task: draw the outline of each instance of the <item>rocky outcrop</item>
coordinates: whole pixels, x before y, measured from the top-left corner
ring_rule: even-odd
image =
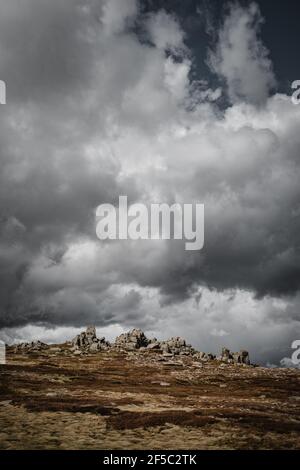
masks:
[[[141,329],[134,329],[118,336],[113,345],[106,341],[104,337],[97,338],[95,326],[89,326],[85,331],[79,334],[70,342],[63,345],[55,345],[49,346],[39,341],[28,343],[22,343],[13,347],[14,353],[41,351],[48,348],[48,353],[57,354],[68,354],[72,353],[75,357],[83,354],[111,350],[124,351],[130,353],[146,354],[147,359],[150,355],[154,361],[160,361],[182,361],[184,356],[191,357],[193,361],[198,361],[198,366],[204,366],[203,362],[214,361],[218,361],[225,365],[226,364],[251,365],[248,351],[242,350],[238,352],[231,352],[228,348],[223,348],[219,357],[212,354],[196,350],[181,337],[173,337],[164,341],[159,341],[155,338],[149,340]]]
[[[221,354],[217,359],[222,362],[230,364],[236,363],[234,364],[243,364],[250,365],[250,359],[248,351],[242,350],[238,352],[232,352],[228,349],[227,348],[223,348]]]
[[[77,351],[93,353],[103,350],[108,350],[110,347],[110,343],[106,341],[104,337],[98,339],[96,333],[96,329],[94,326],[90,326],[83,332],[78,335],[72,340],[72,344],[74,353]]]
[[[190,355],[194,354],[195,351],[190,344],[186,344],[186,342],[183,338],[179,337],[173,337],[169,339],[170,340],[160,342],[160,348],[163,352],[164,354],[181,355]]]
[[[203,351],[199,351],[195,353],[195,358],[199,359],[204,362],[213,360],[217,357],[216,356],[210,353],[202,352]]]
[[[132,351],[142,348],[146,348],[151,342],[145,335],[143,331],[139,329],[134,329],[130,331],[122,334],[117,337],[113,346],[117,349],[121,349],[125,350]]]
[[[234,353],[233,352],[233,357],[234,363],[250,365],[250,359],[248,351],[242,350],[241,351]]]
[[[194,353],[194,349],[181,337],[173,337],[168,340],[159,342],[156,338],[150,339],[147,338],[142,330],[138,329],[134,329],[130,331],[122,334],[116,338],[115,344],[115,348],[130,351],[134,351],[138,350],[142,351],[151,350],[162,353],[164,356],[185,355],[191,355]]]
[[[36,352],[41,351],[47,348],[48,347],[47,344],[44,343],[40,341],[34,341],[27,343],[25,342],[18,344],[14,346],[14,352],[17,353],[21,353]]]

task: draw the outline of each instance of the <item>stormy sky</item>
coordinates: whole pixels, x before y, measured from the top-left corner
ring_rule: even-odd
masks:
[[[216,352],[224,345],[235,350],[246,348],[256,362],[275,364],[292,355],[291,342],[300,337],[300,184],[300,107],[291,102],[291,83],[300,78],[297,45],[299,41],[295,2],[262,2],[95,0],[0,0],[0,77],[7,85],[7,104],[0,107],[0,338],[8,342],[36,339],[55,341],[68,339],[88,324],[95,324],[99,333],[111,338],[130,327],[140,327],[159,338],[181,335],[201,350]],[[182,241],[100,241],[96,235],[95,210],[100,203],[117,204],[120,195],[127,195],[130,202],[201,203],[205,204],[205,245],[200,252],[186,252]]]

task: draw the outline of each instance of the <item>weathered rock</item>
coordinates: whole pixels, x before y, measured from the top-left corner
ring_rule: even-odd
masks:
[[[15,345],[14,350],[15,353],[23,353],[39,351],[43,350],[49,347],[48,346],[48,345],[40,341],[31,341],[33,342],[26,343],[22,343]]]
[[[62,352],[62,349],[61,348],[56,346],[52,347],[50,345],[49,351],[52,353],[58,353]]]
[[[216,356],[210,353],[207,354],[208,360],[215,360]]]
[[[97,339],[96,330],[95,326],[88,326],[85,333],[87,339],[93,341],[96,337]]]
[[[118,349],[123,349],[131,351],[133,351],[142,347],[147,347],[150,342],[148,338],[147,338],[142,330],[138,329],[134,329],[130,331],[122,334],[116,338],[114,346]]]
[[[93,353],[99,351],[99,343],[97,342],[93,342],[89,347],[89,352]]]
[[[248,351],[242,350],[241,351],[234,353],[233,354],[233,359],[235,363],[240,364],[250,365],[250,359]]]
[[[163,352],[164,353],[170,353],[170,348],[167,342],[161,342],[160,344],[160,348]]]
[[[82,355],[82,351],[78,349],[74,351],[74,355],[78,356],[81,355]]]
[[[164,352],[163,355],[163,357],[170,358],[174,357],[173,356],[173,354],[171,353]]]
[[[152,342],[148,344],[147,349],[161,349],[160,347],[160,343],[158,342]]]
[[[194,360],[199,360],[201,363],[215,360],[216,356],[212,354],[196,350],[181,337],[173,337],[164,341],[158,341],[156,338],[148,339],[142,330],[138,329],[134,329],[117,337],[113,346],[103,338],[97,338],[95,326],[89,326],[86,330],[78,335],[70,342],[59,345],[49,346],[39,341],[19,344],[11,348],[17,353],[41,351],[47,347],[50,354],[67,354],[71,352],[75,355],[87,354],[109,349],[113,347],[118,350],[123,350],[127,352],[128,357],[136,357],[137,353],[145,353],[145,356],[148,360],[161,361],[165,363],[168,359],[178,364],[178,359],[188,355]],[[250,365],[249,353],[244,350],[232,353],[228,348],[222,348],[221,354],[217,358],[220,363],[220,367],[226,367],[226,364],[234,364],[244,366]],[[140,354],[141,359],[143,354]]]
[[[217,361],[218,360],[222,362],[227,363],[229,364],[234,362],[233,360],[233,356],[229,349],[223,347],[221,353],[221,355],[217,357]]]
[[[193,362],[192,361],[191,366],[198,368],[202,368],[203,367],[202,363],[198,362]]]
[[[221,354],[222,355],[217,358],[222,362],[224,362],[230,364],[234,363],[237,364],[241,364],[250,365],[250,360],[248,351],[242,350],[241,351],[232,353],[229,349],[223,348]]]
[[[75,337],[72,341],[73,350],[79,349],[80,350],[93,353],[103,350],[109,349],[110,343],[106,341],[104,337],[98,339],[96,335],[96,330],[94,326],[89,326],[86,331],[81,333]]]
[[[183,339],[184,338],[179,337],[173,337],[166,341],[162,341],[160,344],[160,348],[163,352],[164,353],[169,353],[173,355],[191,355],[195,352],[191,345],[185,343],[187,342]]]
[[[215,356],[214,355],[210,353],[206,353],[201,351],[197,352],[196,351],[195,356],[198,360],[199,359],[204,362],[214,360],[215,358]]]

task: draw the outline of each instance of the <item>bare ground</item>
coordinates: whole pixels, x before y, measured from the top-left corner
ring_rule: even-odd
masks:
[[[221,365],[214,361],[201,365],[189,357],[181,358],[177,363],[158,360],[157,354],[143,353],[129,355],[113,352],[73,357],[66,348],[62,353],[57,353],[54,347],[42,352],[21,355],[8,352],[8,364],[0,367],[0,449],[300,449],[300,374],[298,370],[284,369],[268,369],[260,367],[244,367],[236,365]]]

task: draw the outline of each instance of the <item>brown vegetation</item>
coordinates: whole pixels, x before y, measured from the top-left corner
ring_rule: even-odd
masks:
[[[12,354],[9,350],[7,366],[0,366],[0,449],[48,449],[80,448],[93,449],[150,449],[191,448],[210,449],[300,448],[300,399],[299,392],[300,376],[299,371],[286,369],[270,369],[232,364],[221,364],[216,361],[204,363],[196,362],[190,357],[179,358],[175,363],[161,362],[153,352],[139,353],[103,352],[77,357],[68,354],[67,348],[59,353],[50,347],[44,351],[28,354]]]

